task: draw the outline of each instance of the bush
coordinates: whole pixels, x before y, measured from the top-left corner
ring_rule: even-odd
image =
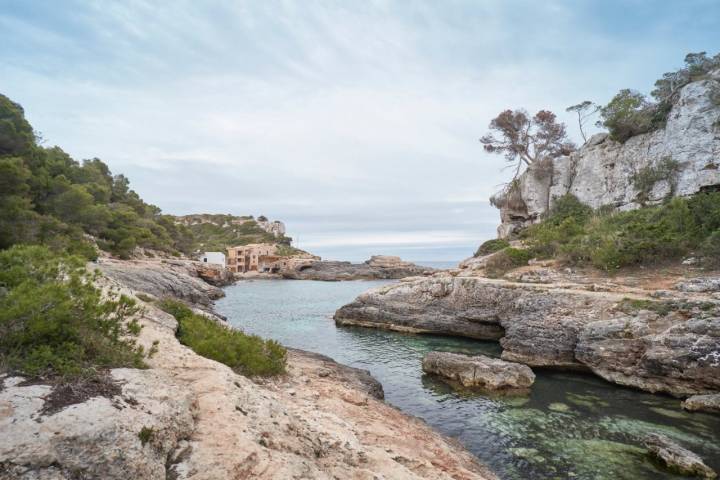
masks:
[[[552,215],[543,223],[530,227],[522,233],[532,255],[545,258],[554,257],[578,264],[588,264],[609,271],[632,265],[647,264],[676,259],[695,251],[707,258],[713,258],[720,230],[720,192],[698,194],[690,198],[675,198],[663,205],[625,212],[605,213],[594,212],[587,218],[584,213],[577,216]]]
[[[532,257],[531,253],[527,250],[508,247],[494,255],[487,260],[485,268],[485,272],[489,277],[494,278],[500,277],[509,271],[515,268],[526,265]]]
[[[240,331],[229,328],[203,316],[193,313],[191,309],[177,300],[165,299],[159,303],[159,307],[174,316],[178,321],[178,327],[176,335],[180,342],[204,357],[220,362],[246,375],[266,376],[279,374],[285,372],[286,358],[286,349],[274,340],[266,340],[254,335],[247,335]]]
[[[130,318],[136,311],[133,301],[123,295],[107,299],[92,284],[93,277],[86,271],[83,260],[77,257],[55,255],[45,246],[15,246],[0,253],[0,363],[8,370],[35,377],[64,377],[69,378],[95,375],[99,369],[122,367],[143,367],[143,352],[132,339],[140,330],[139,324]]]
[[[477,250],[474,255],[474,257],[478,257],[488,255],[495,252],[499,251],[510,246],[509,242],[505,240],[501,239],[492,239],[483,243]]]
[[[666,198],[671,198],[674,194],[676,189],[677,177],[680,170],[680,163],[674,160],[670,157],[665,157],[655,165],[649,165],[642,168],[632,176],[631,181],[638,191],[637,199],[640,204],[644,205],[649,199],[650,194],[657,183],[661,181],[668,181],[670,188]]]

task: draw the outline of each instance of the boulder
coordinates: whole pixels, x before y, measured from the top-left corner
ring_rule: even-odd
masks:
[[[718,476],[711,468],[706,465],[698,455],[678,445],[664,435],[656,434],[651,434],[644,438],[644,443],[651,455],[666,465],[670,470],[685,476],[694,476],[707,479],[714,479]]]
[[[535,380],[535,376],[531,369],[525,365],[506,361],[481,355],[471,356],[446,352],[428,352],[423,358],[422,363],[423,372],[435,374],[460,384],[465,387],[476,387],[484,390],[504,392],[527,391]]]
[[[702,411],[720,413],[720,392],[715,394],[699,395],[691,396],[682,402],[682,407],[687,410],[692,411]]]

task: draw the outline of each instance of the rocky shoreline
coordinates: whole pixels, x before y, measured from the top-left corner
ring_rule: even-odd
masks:
[[[403,261],[398,257],[377,255],[362,263],[354,263],[343,261],[303,260],[291,263],[280,271],[280,276],[285,279],[304,280],[335,281],[399,279],[411,276],[429,275],[436,271],[430,268]]]
[[[681,281],[669,289],[645,288],[619,284],[620,279],[591,279],[584,282],[575,275],[553,270],[551,283],[532,283],[532,279],[548,277],[537,273],[547,267],[525,267],[521,273],[525,281],[486,278],[474,270],[457,270],[440,273],[428,278],[408,278],[398,283],[370,290],[336,312],[335,320],[338,325],[354,325],[412,332],[462,336],[477,339],[498,340],[503,348],[502,359],[535,367],[550,367],[590,371],[611,382],[652,392],[662,392],[678,397],[717,393],[720,389],[720,299],[717,291],[687,292]]]
[[[495,479],[494,475],[460,445],[382,401],[382,387],[367,372],[337,364],[328,357],[290,349],[286,374],[275,379],[253,381],[182,346],[175,337],[176,320],[145,300],[167,296],[196,301],[199,308],[210,312],[213,300],[223,291],[200,282],[185,263],[154,261],[105,261],[99,264],[102,285],[136,297],[142,307],[139,343],[149,350],[155,343],[159,351],[148,360],[149,370],[117,369],[108,372],[113,389],[91,393],[51,412],[43,408],[53,393],[53,386],[26,382],[18,377],[0,378],[0,478],[28,480],[84,478],[202,479],[237,478],[322,478]]]

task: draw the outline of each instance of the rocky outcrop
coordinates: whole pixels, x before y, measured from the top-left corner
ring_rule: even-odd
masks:
[[[667,292],[661,303],[633,288],[612,290],[596,284],[556,283],[539,284],[494,280],[476,276],[464,276],[455,272],[424,278],[407,279],[399,283],[370,290],[336,312],[335,318],[337,325],[355,325],[411,332],[455,335],[481,339],[498,339],[503,348],[502,359],[532,366],[588,370],[610,381],[654,392],[664,392],[681,397],[720,391],[720,304],[679,292]]]
[[[382,387],[365,371],[339,365],[327,357],[294,350],[288,352],[287,374],[277,378],[254,381],[221,364],[196,354],[175,339],[176,319],[138,297],[142,308],[138,316],[142,328],[138,340],[146,350],[155,345],[158,353],[147,359],[149,370],[119,369],[109,371],[109,379],[115,386],[98,395],[56,403],[57,387],[21,381],[18,377],[0,379],[0,479],[31,480],[107,479],[114,478],[215,480],[229,478],[268,479],[303,478],[496,479],[474,457],[455,442],[440,435],[421,422],[382,402]],[[128,295],[151,289],[160,296],[179,290],[184,299],[209,297],[203,288],[191,294],[196,283],[185,280],[182,266],[159,263],[150,266],[109,262],[101,266],[114,275],[99,279],[103,287]],[[184,286],[174,289],[164,285],[155,290],[150,285],[159,274],[161,282],[178,277]]]
[[[98,269],[106,276],[133,290],[149,294],[158,298],[173,297],[195,304],[206,307],[210,306],[213,301],[224,296],[223,290],[209,284],[199,277],[198,266],[203,266],[198,262],[183,260],[148,260],[126,261],[107,259],[101,259],[97,265]]]
[[[295,262],[290,262],[279,271],[282,277],[288,279],[332,281],[357,280],[395,279],[421,275],[428,275],[435,271],[431,268],[419,266],[409,262],[402,261],[399,257],[385,256],[374,256],[366,262],[357,264],[343,261],[322,261],[311,259],[307,259]]]
[[[695,395],[688,398],[682,402],[682,407],[687,410],[692,411],[700,411],[720,413],[720,393],[716,394],[702,395]]]
[[[650,454],[667,466],[668,469],[676,473],[686,476],[690,476],[708,479],[713,479],[717,478],[717,474],[709,467],[705,464],[699,456],[675,443],[666,436],[658,434],[651,434],[644,439],[644,443]]]
[[[214,286],[219,287],[230,285],[234,282],[234,278],[232,272],[226,268],[216,265],[212,265],[200,263],[196,265],[197,276],[206,282]]]
[[[525,365],[479,355],[471,356],[445,352],[429,352],[423,357],[422,368],[424,372],[437,375],[458,383],[464,387],[476,387],[483,390],[509,393],[527,391],[535,380],[535,376],[530,368]]]
[[[705,79],[691,83],[682,88],[678,99],[669,115],[664,129],[633,137],[622,144],[608,139],[606,134],[597,134],[575,153],[549,161],[534,164],[519,178],[516,186],[493,197],[492,201],[501,211],[501,224],[498,229],[499,237],[505,238],[533,223],[537,223],[558,197],[568,193],[575,195],[580,201],[594,208],[609,206],[622,210],[637,208],[644,201],[650,203],[658,202],[670,195],[687,196],[706,189],[720,188],[720,107],[711,98],[711,92],[720,85],[720,70]],[[656,168],[667,159],[677,162],[678,170],[655,184],[649,192],[640,192],[633,181],[634,176],[645,167]]]
[[[277,220],[273,221],[257,219],[257,224],[260,228],[269,233],[273,235],[277,238],[284,236],[286,232],[286,228],[283,222]]]

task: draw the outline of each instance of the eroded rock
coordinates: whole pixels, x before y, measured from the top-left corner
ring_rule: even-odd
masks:
[[[713,479],[717,478],[717,474],[709,467],[705,464],[699,456],[675,443],[666,436],[658,434],[650,434],[643,440],[646,447],[652,455],[666,465],[670,470],[685,476],[695,476],[707,479]]]
[[[474,276],[437,275],[432,277],[411,279],[365,292],[335,313],[337,325],[354,325],[420,333],[433,333],[483,339],[499,339],[503,348],[502,359],[532,366],[590,370],[609,381],[654,392],[665,392],[679,397],[720,391],[720,306],[704,303],[693,306],[690,300],[680,310],[669,312],[626,308],[626,293],[603,291],[599,288],[588,289],[586,285],[517,283]]]
[[[687,410],[692,411],[702,411],[720,413],[720,392],[715,394],[699,395],[691,396],[682,402],[682,407]]]
[[[535,379],[535,375],[530,368],[524,365],[480,355],[471,356],[445,352],[429,352],[423,357],[422,366],[424,372],[435,374],[460,384],[465,387],[475,387],[485,390],[503,392],[513,392],[528,391]]]

